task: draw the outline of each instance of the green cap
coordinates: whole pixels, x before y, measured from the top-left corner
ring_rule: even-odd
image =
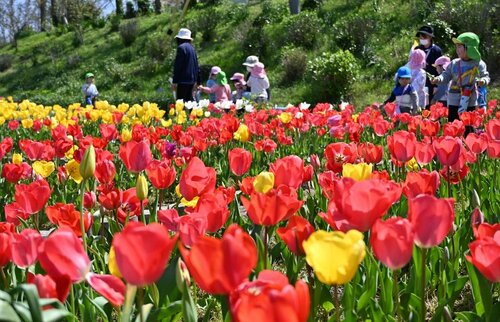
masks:
[[[228,83],[225,72],[222,71],[218,73],[216,77],[216,83],[219,85],[224,86]]]
[[[470,32],[460,34],[457,38],[452,39],[455,44],[461,44],[465,46],[466,48],[467,56],[473,60],[477,60],[477,61],[481,60],[481,55],[479,51],[479,45],[480,41],[478,36],[474,33]]]
[[[94,77],[94,74],[89,72],[90,73],[86,73],[85,75],[85,79],[86,78]]]

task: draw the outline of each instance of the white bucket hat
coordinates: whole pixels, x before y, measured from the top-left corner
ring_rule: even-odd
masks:
[[[255,64],[259,62],[259,58],[256,56],[251,55],[253,56],[248,56],[243,64],[244,66],[253,67],[254,67]]]
[[[194,40],[191,37],[191,31],[189,29],[185,28],[181,28],[175,38],[190,40]]]

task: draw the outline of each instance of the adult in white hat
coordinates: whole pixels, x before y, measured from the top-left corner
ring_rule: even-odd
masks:
[[[174,64],[174,70],[172,82],[172,88],[176,93],[176,99],[181,99],[185,101],[194,101],[194,93],[201,82],[200,71],[196,52],[192,44],[191,31],[186,28],[181,28],[175,38],[178,44],[176,56]]]

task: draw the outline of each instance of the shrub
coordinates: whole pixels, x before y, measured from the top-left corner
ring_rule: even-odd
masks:
[[[67,58],[67,67],[69,68],[73,68],[78,66],[81,62],[81,58],[79,54],[75,54],[70,56]]]
[[[127,47],[133,44],[136,39],[137,38],[139,33],[138,22],[134,20],[126,23],[120,26],[120,34],[123,44]]]
[[[75,25],[74,28],[74,32],[72,42],[73,47],[77,48],[84,44],[84,28],[80,25]]]
[[[282,53],[281,63],[283,67],[284,73],[282,81],[283,84],[290,84],[298,80],[302,79],[307,68],[307,56],[302,49],[285,47]]]
[[[12,65],[13,60],[13,56],[11,55],[5,54],[1,54],[0,57],[0,72],[2,72],[8,70]]]
[[[310,12],[306,11],[299,14],[288,17],[283,24],[284,30],[284,39],[283,39],[286,44],[292,44],[297,47],[310,48],[314,47],[317,37],[320,33],[321,29],[321,21],[314,12]]]
[[[120,15],[113,15],[109,18],[110,22],[110,31],[113,32],[118,32],[119,30],[120,25],[122,18]]]
[[[146,47],[150,58],[154,60],[159,62],[163,62],[169,53],[171,49],[171,43],[170,39],[162,35],[147,40]]]
[[[125,17],[127,19],[135,18],[137,16],[137,12],[134,6],[134,3],[130,0],[126,2],[126,6]]]
[[[338,102],[344,99],[348,99],[352,91],[352,86],[359,74],[359,66],[354,56],[348,51],[340,50],[334,53],[325,52],[319,57],[309,61],[306,75],[311,84],[312,93],[317,102]]]

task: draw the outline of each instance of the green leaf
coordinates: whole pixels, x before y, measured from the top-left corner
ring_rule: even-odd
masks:
[[[148,293],[153,303],[156,307],[158,307],[160,299],[160,296],[158,288],[156,284],[153,284],[148,287]]]
[[[456,319],[457,321],[468,322],[476,322],[483,321],[477,314],[473,312],[463,311],[464,312],[460,312],[456,313]]]
[[[40,308],[39,297],[38,292],[36,286],[31,284],[22,284],[17,287],[17,288],[23,291],[23,292],[26,297],[33,322],[43,322],[42,317],[41,306]]]
[[[143,321],[147,321],[147,319],[152,308],[153,308],[153,304],[149,303],[142,306],[141,311],[142,311]],[[140,322],[141,320],[140,315],[138,315],[135,320],[136,322]]]
[[[322,303],[322,307],[324,308],[327,313],[333,310],[334,308],[334,304],[330,301],[326,301]]]
[[[31,322],[32,320],[31,314],[27,304],[26,303],[18,302],[14,302],[12,305],[15,310],[20,317],[21,317],[22,321],[27,322]]]
[[[90,298],[88,294],[85,294],[87,299],[95,308],[99,314],[104,320],[104,321],[108,321],[108,317],[105,311],[104,310],[104,305],[109,302],[105,299],[105,298],[101,296],[95,299]],[[102,299],[101,301],[97,302],[96,299]]]
[[[183,317],[185,322],[197,322],[198,320],[197,308],[195,303],[194,302],[189,289],[185,283],[183,283],[183,288],[182,307]]]
[[[0,300],[3,301],[10,303],[11,303],[12,299],[12,298],[9,293],[0,290]]]
[[[2,321],[11,322],[21,322],[21,320],[16,312],[8,302],[4,301],[0,301],[0,316]]]
[[[386,273],[384,279],[381,284],[381,305],[384,312],[389,315],[391,314],[394,308],[393,293],[393,280],[391,274],[389,274],[389,269],[385,269]]]
[[[475,304],[476,313],[481,317],[486,313],[487,315],[491,312],[492,306],[492,297],[491,284],[483,277],[469,261],[465,261],[472,287]]]
[[[65,318],[72,315],[71,314],[71,313],[65,310],[61,309],[53,309],[49,310],[43,311],[43,321],[46,322],[53,322],[60,321]]]

